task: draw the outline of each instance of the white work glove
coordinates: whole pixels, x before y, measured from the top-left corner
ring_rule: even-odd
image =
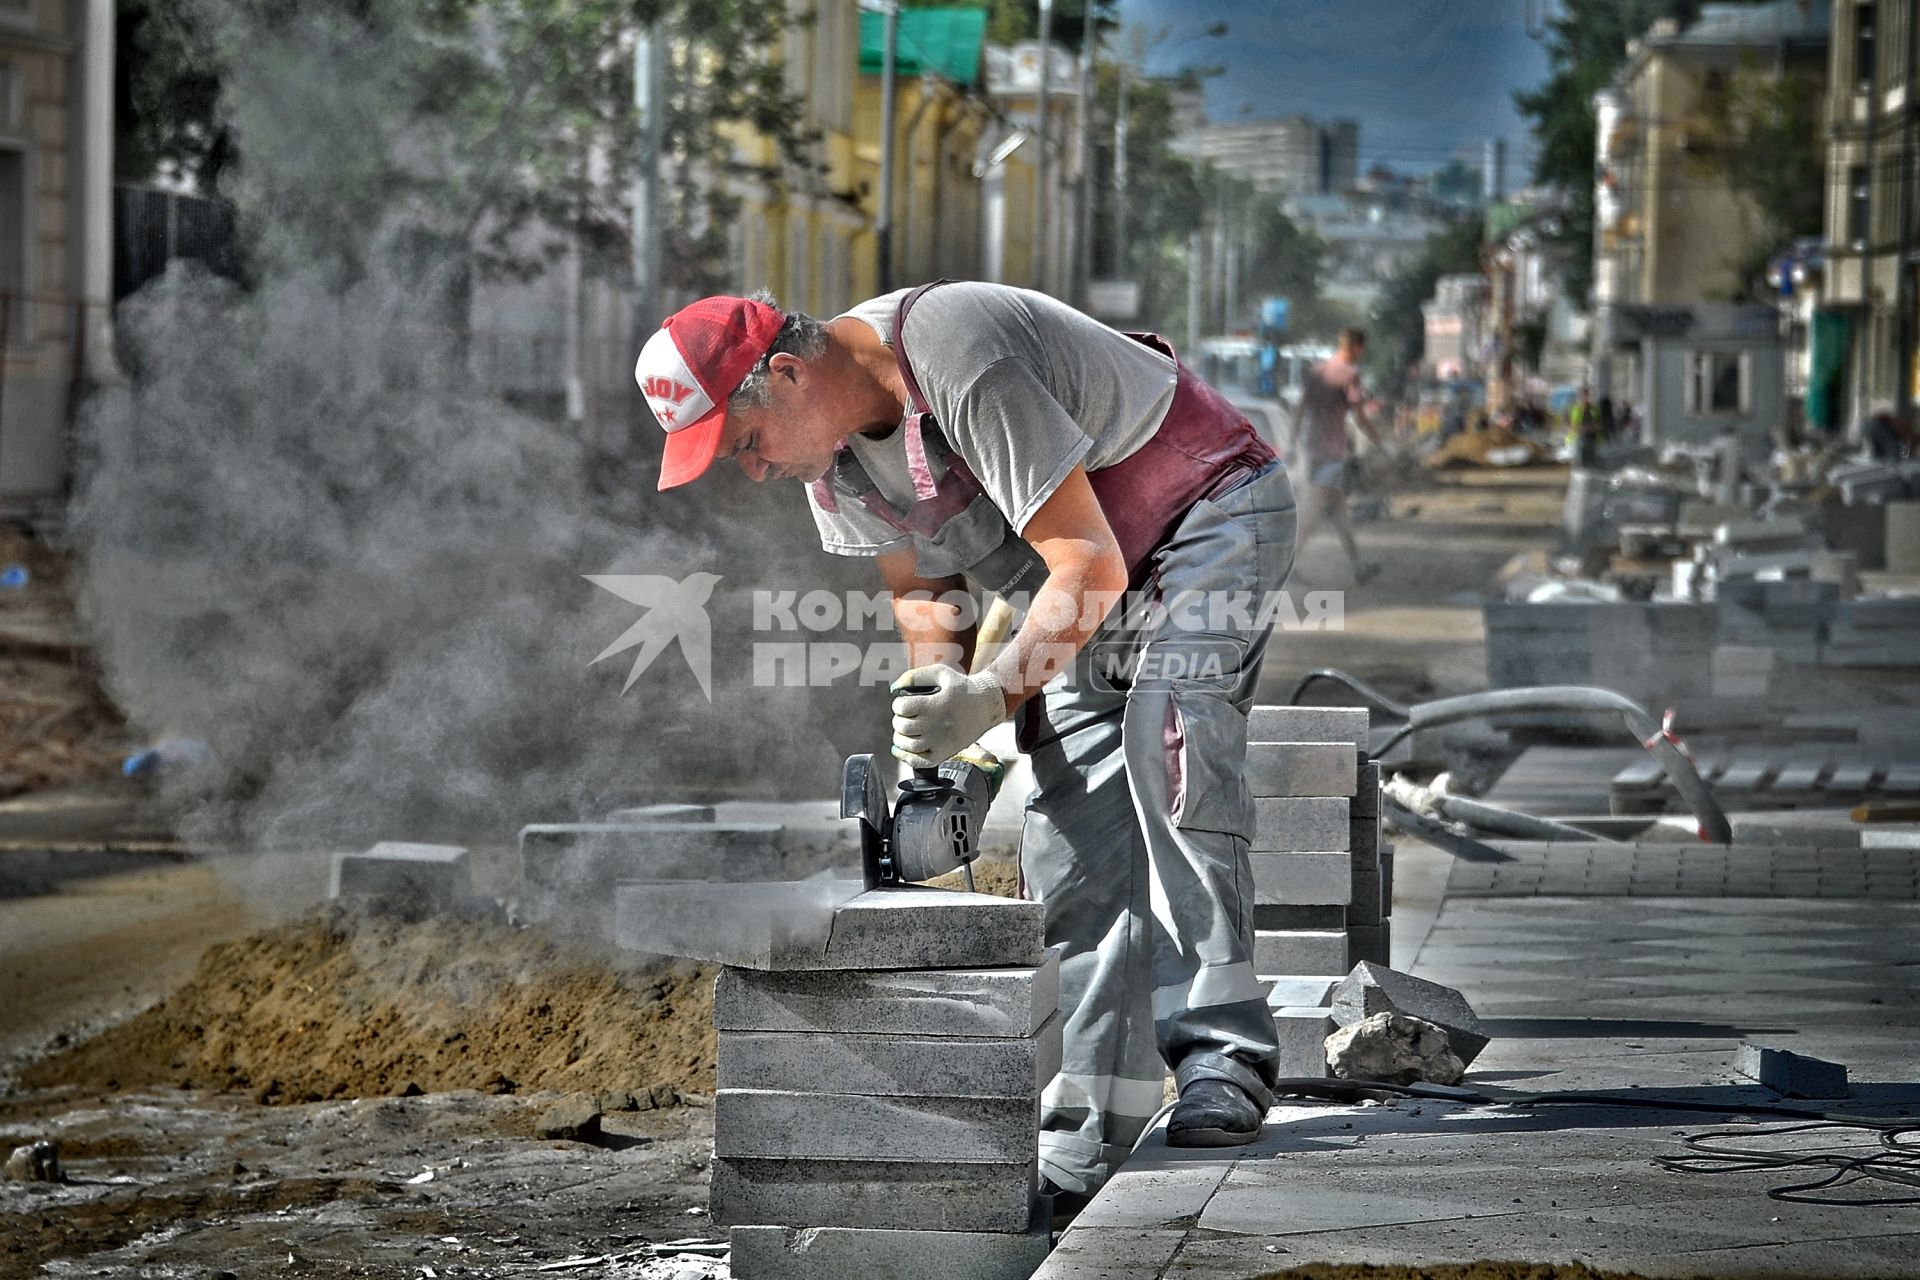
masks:
[[[981,735],[1007,717],[1005,697],[997,677],[988,672],[968,675],[948,666],[934,665],[910,670],[893,682],[893,756],[916,768],[936,766],[973,744]],[[914,686],[932,687],[932,693],[906,693],[901,691]]]

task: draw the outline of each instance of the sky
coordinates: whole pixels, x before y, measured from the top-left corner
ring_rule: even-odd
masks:
[[[1525,123],[1512,105],[1512,91],[1537,85],[1548,74],[1544,48],[1525,32],[1528,0],[1120,0],[1122,21],[1152,37],[1165,33],[1146,56],[1145,69],[1153,74],[1212,64],[1226,69],[1208,85],[1208,115],[1220,123],[1297,114],[1359,120],[1362,167],[1379,161],[1399,170],[1417,172],[1441,166],[1456,149],[1467,148],[1477,162],[1484,139],[1507,138],[1510,183],[1528,179],[1532,150]],[[1225,37],[1202,35],[1210,24],[1223,20],[1230,26]]]

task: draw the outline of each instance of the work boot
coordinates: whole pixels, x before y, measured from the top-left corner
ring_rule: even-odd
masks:
[[[1055,1231],[1064,1230],[1090,1203],[1094,1196],[1092,1192],[1066,1190],[1060,1187],[1049,1178],[1042,1178],[1040,1191],[1052,1199],[1052,1224]]]
[[[1196,1079],[1185,1085],[1167,1123],[1167,1144],[1174,1147],[1221,1147],[1245,1145],[1258,1139],[1265,1117],[1259,1106],[1237,1085],[1220,1079]]]

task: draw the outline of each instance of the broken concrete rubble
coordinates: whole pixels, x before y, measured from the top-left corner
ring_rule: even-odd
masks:
[[[50,1140],[38,1140],[15,1147],[3,1167],[6,1180],[20,1182],[61,1182],[66,1179],[60,1163],[58,1146]]]
[[[1339,1029],[1326,1039],[1326,1052],[1333,1075],[1343,1079],[1380,1081],[1407,1085],[1421,1080],[1450,1086],[1463,1078],[1465,1065],[1451,1049],[1445,1028],[1401,1013],[1381,1012]]]
[[[1382,1013],[1403,1014],[1442,1028],[1464,1071],[1490,1040],[1464,996],[1451,988],[1394,970],[1376,962],[1357,963],[1350,973],[1332,990],[1331,1001],[1335,1023],[1345,1028]]]

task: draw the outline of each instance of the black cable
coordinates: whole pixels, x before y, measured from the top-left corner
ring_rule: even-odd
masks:
[[[1410,717],[1410,707],[1394,700],[1356,677],[1335,669],[1315,669],[1304,674],[1295,685],[1288,699],[1288,705],[1298,705],[1302,693],[1314,683],[1323,680],[1342,685],[1395,718],[1405,720]]]
[[[1764,1102],[1732,1104],[1647,1096],[1569,1092],[1526,1094],[1469,1089],[1425,1083],[1401,1085],[1384,1082],[1325,1078],[1286,1078],[1275,1083],[1274,1093],[1339,1101],[1384,1101],[1401,1097],[1455,1102],[1481,1106],[1587,1105],[1734,1115],[1788,1116],[1798,1123],[1712,1131],[1682,1136],[1690,1155],[1655,1157],[1655,1163],[1672,1172],[1708,1174],[1797,1169],[1831,1169],[1827,1176],[1767,1188],[1768,1197],[1779,1201],[1836,1206],[1907,1206],[1920,1204],[1920,1195],[1859,1198],[1808,1194],[1868,1180],[1920,1189],[1920,1143],[1903,1143],[1903,1136],[1920,1132],[1920,1123]],[[1728,1140],[1804,1133],[1862,1131],[1879,1134],[1879,1149],[1870,1155],[1850,1155],[1831,1147],[1803,1153],[1718,1144]]]

